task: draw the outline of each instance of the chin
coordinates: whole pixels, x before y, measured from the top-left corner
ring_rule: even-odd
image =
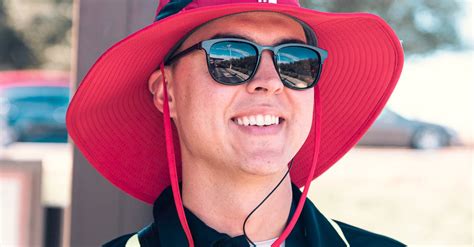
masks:
[[[258,159],[256,160],[248,161],[244,163],[240,166],[241,170],[249,174],[259,176],[269,176],[278,174],[282,174],[282,172],[286,172],[288,168],[288,162],[284,161],[281,159],[276,160],[272,159]]]

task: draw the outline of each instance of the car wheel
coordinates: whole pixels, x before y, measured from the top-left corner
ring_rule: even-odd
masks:
[[[446,135],[441,131],[435,128],[422,128],[418,130],[417,130],[414,135],[412,139],[412,147],[416,149],[426,150],[435,149],[442,148],[440,147],[446,146]]]

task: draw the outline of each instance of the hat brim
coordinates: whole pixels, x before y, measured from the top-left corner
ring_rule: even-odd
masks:
[[[397,37],[387,23],[377,16],[364,13],[328,13],[279,4],[255,4],[220,5],[181,12],[145,27],[114,45],[98,59],[81,83],[69,106],[66,121],[70,136],[89,162],[112,183],[127,193],[147,203],[152,203],[170,182],[167,164],[162,114],[155,107],[148,89],[148,78],[156,69],[170,49],[184,36],[193,29],[210,20],[232,14],[253,11],[272,11],[292,16],[308,24],[315,32],[318,38],[318,46],[329,52],[319,83],[321,94],[322,117],[321,146],[316,172],[313,179],[322,174],[354,146],[379,115],[397,83],[403,64],[403,50]],[[299,186],[303,186],[311,165],[314,149],[314,125],[305,143],[295,157],[291,175],[292,182]],[[178,133],[173,127],[178,172],[181,172]]]

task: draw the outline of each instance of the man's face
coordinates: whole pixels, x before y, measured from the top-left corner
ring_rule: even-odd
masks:
[[[174,65],[169,80],[174,107],[174,121],[178,129],[182,156],[185,169],[191,169],[195,165],[204,165],[208,169],[236,175],[269,175],[285,171],[288,163],[301,147],[307,137],[311,127],[314,95],[313,89],[299,91],[287,88],[283,85],[273,64],[272,55],[268,50],[263,52],[259,67],[253,79],[244,84],[231,86],[220,84],[212,79],[207,67],[205,52],[200,49],[180,58]],[[278,14],[266,12],[252,12],[225,17],[202,26],[185,41],[178,52],[183,50],[199,42],[216,36],[223,37],[240,37],[262,45],[276,45],[289,40],[306,41],[302,27],[291,18]],[[279,124],[264,127],[239,125],[240,120],[265,117],[267,115],[279,117]]]

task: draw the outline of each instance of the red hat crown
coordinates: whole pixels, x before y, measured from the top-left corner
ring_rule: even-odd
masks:
[[[187,0],[161,0],[155,14],[155,21],[157,21],[181,11],[185,11],[198,8],[212,6],[229,4],[244,3],[253,3],[272,4],[289,5],[293,6],[300,7],[298,0],[193,0],[195,1]]]

